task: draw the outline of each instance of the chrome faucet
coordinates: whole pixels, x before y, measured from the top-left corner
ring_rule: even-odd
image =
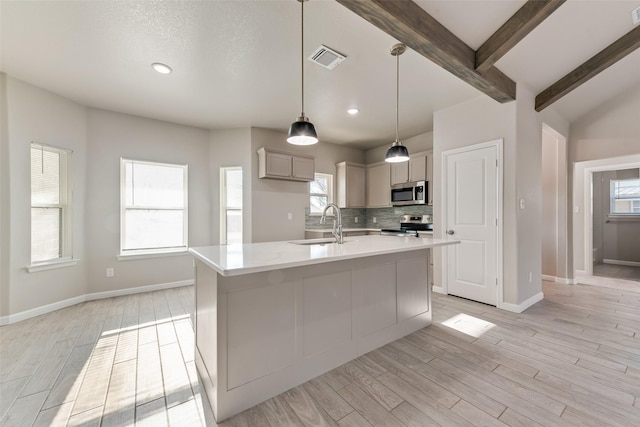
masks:
[[[337,205],[333,203],[329,203],[324,210],[322,216],[320,220],[320,224],[326,224],[326,213],[328,209],[332,207],[336,213],[337,220],[334,220],[332,233],[336,239],[336,243],[340,244],[344,243],[343,237],[342,224],[341,213],[340,209]]]

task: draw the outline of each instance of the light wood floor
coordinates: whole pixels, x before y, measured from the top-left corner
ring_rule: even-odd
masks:
[[[222,426],[403,426],[460,425],[561,426],[566,425],[609,426],[640,426],[640,292],[582,285],[544,284],[545,299],[520,315],[454,297],[433,295],[434,325],[381,348],[225,421]],[[91,426],[164,425],[181,426],[215,425],[207,405],[203,405],[193,359],[193,334],[191,328],[193,289],[188,287],[86,303],[0,328],[0,426]]]
[[[640,267],[609,264],[600,263],[593,266],[593,276],[607,277],[628,280],[636,281],[640,281]]]

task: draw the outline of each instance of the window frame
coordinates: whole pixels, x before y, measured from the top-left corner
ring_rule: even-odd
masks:
[[[309,200],[309,216],[322,216],[322,212],[311,212],[311,197],[316,196],[327,196],[327,204],[333,203],[334,199],[334,185],[333,183],[334,175],[329,173],[315,172],[314,175],[314,181],[309,182],[308,186]],[[327,186],[328,190],[327,194],[323,193],[312,193],[311,190],[312,183],[320,177],[327,178]],[[333,216],[335,211],[331,210],[331,211],[326,214],[329,216]]]
[[[609,218],[627,218],[640,217],[640,211],[636,212],[615,212],[615,204],[617,200],[625,200],[631,202],[631,207],[633,211],[634,205],[636,202],[640,202],[640,197],[631,197],[627,199],[620,199],[615,197],[616,195],[615,187],[617,182],[624,181],[637,181],[640,186],[640,178],[632,178],[628,179],[610,179],[609,186],[610,184],[609,197]]]
[[[29,168],[30,196],[30,263],[26,268],[28,272],[40,271],[53,268],[70,266],[76,264],[78,260],[73,258],[73,236],[72,232],[73,216],[72,208],[73,204],[72,173],[72,150],[41,143],[30,142],[29,157],[31,160],[32,150],[46,151],[59,154],[59,200],[58,204],[33,203],[32,178],[32,174],[31,163]],[[35,261],[33,258],[33,229],[32,210],[35,208],[60,208],[61,216],[59,235],[60,237],[58,257]]]
[[[152,257],[160,255],[169,255],[173,254],[186,253],[189,245],[188,224],[188,164],[184,164],[139,160],[121,157],[120,162],[120,245],[118,259],[137,258],[147,256]],[[183,172],[183,208],[176,207],[168,208],[165,206],[158,207],[152,205],[143,207],[146,209],[167,210],[183,210],[183,246],[162,247],[138,249],[124,249],[126,230],[126,213],[128,209],[133,209],[126,206],[126,165],[129,163],[140,164],[156,166],[181,168]]]
[[[228,167],[220,167],[220,236],[219,240],[221,245],[235,244],[233,243],[228,243],[227,222],[227,211],[239,211],[241,219],[241,242],[244,242],[244,215],[243,205],[238,206],[229,206],[226,204],[227,198],[227,171],[240,171],[242,174],[242,180],[243,184],[242,189],[242,195],[241,200],[244,200],[244,172],[242,166],[232,166]]]

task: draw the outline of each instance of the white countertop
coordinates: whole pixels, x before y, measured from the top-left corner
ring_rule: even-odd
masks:
[[[343,232],[371,231],[378,232],[382,230],[379,228],[345,228],[347,227],[343,228]],[[333,228],[306,228],[305,231],[312,232],[331,232]]]
[[[427,237],[406,237],[369,235],[346,237],[344,244],[340,245],[335,243],[332,239],[315,239],[288,241],[197,247],[189,248],[189,252],[196,258],[224,276],[233,276],[294,267],[324,263],[393,253],[419,250],[459,243],[457,240],[444,240]],[[318,243],[309,245],[295,244],[297,243]]]

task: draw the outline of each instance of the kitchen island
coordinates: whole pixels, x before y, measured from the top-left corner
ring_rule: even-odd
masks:
[[[349,238],[341,245],[325,239],[199,247],[189,249],[195,260],[196,282],[195,336],[196,340],[195,361],[202,385],[217,421],[221,421],[374,349],[431,324],[431,302],[427,276],[429,251],[435,247],[459,243],[455,241],[426,238],[385,236],[357,236]]]

